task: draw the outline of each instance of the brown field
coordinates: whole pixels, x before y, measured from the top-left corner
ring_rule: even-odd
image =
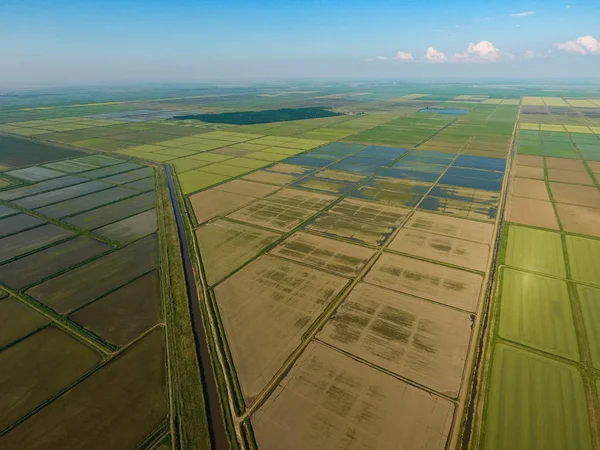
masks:
[[[540,156],[524,155],[517,155],[517,164],[520,166],[526,166],[544,168],[544,158]]]
[[[390,244],[388,248],[391,250],[431,260],[438,261],[470,269],[484,272],[486,270],[489,251],[488,245],[445,236],[438,235],[418,230],[402,229]]]
[[[272,193],[278,189],[276,186],[242,180],[234,180],[215,187],[214,189],[242,195],[250,196],[256,198],[261,198]]]
[[[374,265],[364,279],[368,282],[380,286],[416,296],[467,311],[475,311],[478,303],[483,277],[477,274],[399,255],[384,253]]]
[[[545,178],[544,169],[543,167],[521,166],[515,166],[515,176],[517,177],[537,179],[542,180]]]
[[[84,345],[66,333],[54,327],[47,327],[24,340],[8,348],[0,353],[0,367],[12,369],[0,371],[0,430],[4,429],[34,409],[57,392],[64,388],[81,376],[100,362],[101,358],[99,354]],[[8,446],[0,438],[0,448],[35,448],[30,446],[22,446],[18,445]]]
[[[160,278],[159,270],[155,270],[125,285],[71,314],[69,318],[96,334],[109,343],[119,346],[126,344],[160,321],[162,312]]]
[[[227,217],[232,219],[264,227],[283,232],[292,230],[317,212],[315,210],[295,207],[266,200],[259,200],[235,212]]]
[[[448,396],[458,397],[471,331],[469,314],[365,283],[359,283],[345,300],[317,337],[322,340],[340,349],[394,373]]]
[[[0,448],[48,450],[76,448],[89,450],[126,449],[134,448],[166,419],[168,411],[165,383],[164,333],[160,330],[152,333],[99,371],[90,376],[33,416],[0,438]]]
[[[282,257],[314,266],[319,269],[326,270],[343,276],[356,277],[376,251],[371,249],[348,243],[300,232],[289,237],[270,252],[273,255]]]
[[[493,224],[475,221],[435,214],[428,213],[420,211],[416,211],[404,227],[452,237],[485,244],[490,244],[493,236],[494,228]]]
[[[281,234],[221,219],[204,225],[196,230],[196,234],[204,269],[208,283],[212,285],[251,259],[267,246],[279,238]]]
[[[549,202],[550,200],[545,181],[521,178],[513,178],[511,189],[514,196],[541,200]]]
[[[158,237],[154,235],[145,238],[109,254],[42,283],[28,290],[28,294],[61,314],[65,314],[94,300],[133,279],[149,271],[158,265]]]
[[[300,343],[303,334],[314,320],[326,307],[347,283],[345,279],[297,264],[269,256],[263,255],[216,287],[215,292],[217,302],[241,387],[249,405],[279,369],[285,360]]]
[[[353,199],[345,199],[325,213],[319,216],[306,227],[310,230],[341,237],[366,243],[372,245],[381,245],[400,223],[408,213],[408,209],[401,208]]]
[[[587,235],[600,236],[600,209],[589,208],[582,206],[570,205],[557,203],[556,208],[563,227],[564,231],[571,233],[585,234]]]
[[[584,171],[580,171],[557,169],[548,169],[548,180],[550,181],[568,183],[583,185],[593,186],[593,182],[588,173]]]
[[[573,205],[587,206],[595,208],[600,208],[600,193],[596,187],[581,186],[561,183],[551,182],[549,184],[555,201],[560,203],[575,204]]]
[[[5,347],[47,324],[48,319],[29,308],[19,301],[13,298],[8,298],[0,301],[0,349]],[[0,292],[0,298],[5,296]]]
[[[555,215],[553,207],[551,202],[512,196],[509,200],[506,209],[506,217],[508,221],[515,223],[559,230],[559,227]]]
[[[140,213],[119,221],[94,230],[98,234],[121,244],[127,244],[140,238],[156,232],[158,227],[157,223],[156,210],[153,209]]]
[[[549,170],[549,174],[553,169],[562,169],[574,171],[586,172],[586,169],[582,161],[574,159],[545,157],[546,165]]]
[[[400,380],[354,360],[320,343],[311,343],[304,353],[271,396],[251,418],[258,446],[262,449],[313,450],[346,449],[376,450],[409,449],[445,449],[455,409],[451,402],[421,390]]]
[[[254,197],[222,191],[214,188],[212,189],[200,192],[189,197],[197,222],[201,224],[213,218],[221,215],[225,215],[254,201]]]

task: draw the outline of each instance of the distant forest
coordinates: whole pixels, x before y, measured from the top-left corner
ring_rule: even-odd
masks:
[[[217,123],[237,125],[245,125],[310,119],[331,117],[343,115],[342,113],[332,112],[334,111],[316,107],[310,107],[306,108],[287,108],[271,110],[255,111],[248,111],[213,114],[201,114],[177,116],[173,119],[180,120],[197,120],[210,123]]]

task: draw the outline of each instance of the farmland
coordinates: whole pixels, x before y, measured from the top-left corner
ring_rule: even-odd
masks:
[[[485,93],[468,86],[454,86],[384,87],[374,84],[370,95],[331,94],[325,86],[317,93],[246,95],[133,102],[5,113],[0,109],[0,133],[27,149],[38,144],[55,149],[57,157],[8,153],[0,175],[10,184],[0,188],[0,360],[16,369],[0,380],[0,392],[15,391],[17,380],[37,387],[21,399],[0,395],[11,414],[0,417],[0,446],[54,448],[68,445],[95,448],[207,448],[212,423],[204,417],[204,395],[192,332],[208,347],[209,364],[202,370],[212,370],[229,449],[361,448],[590,449],[600,446],[598,383],[600,379],[600,232],[600,121],[597,106],[565,93],[550,97],[490,86]],[[188,304],[164,166],[173,177],[172,194],[178,203],[192,266],[186,281],[197,285],[198,304]],[[36,355],[44,363],[30,369],[25,363]],[[59,344],[35,345],[46,334]],[[83,405],[92,399],[98,408],[92,414]]]
[[[2,216],[0,220],[0,362],[3,368],[0,378],[0,448],[119,448],[152,447],[157,441],[166,439],[187,446],[203,446],[208,440],[196,360],[184,357],[165,337],[174,315],[166,301],[181,292],[165,287],[164,275],[170,267],[162,254],[160,243],[167,238],[163,217],[172,214],[170,204],[160,200],[155,187],[163,175],[161,169],[104,155],[58,148],[29,141],[18,146],[22,151],[18,157],[1,149],[0,157],[9,169],[6,176],[19,181],[0,192]],[[196,391],[196,406],[200,424],[194,435],[175,433],[172,423],[176,420],[191,420],[179,414],[180,403],[171,399],[190,385]],[[196,375],[175,383],[170,364],[170,358],[179,358],[178,366],[191,365]],[[179,332],[179,346],[193,338],[190,329]],[[152,180],[144,186],[130,182]]]

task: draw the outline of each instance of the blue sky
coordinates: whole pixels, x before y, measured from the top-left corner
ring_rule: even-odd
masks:
[[[185,81],[252,78],[353,77],[538,76],[576,76],[597,77],[600,72],[600,50],[595,39],[600,40],[600,1],[579,0],[511,1],[421,0],[417,2],[346,0],[245,1],[71,0],[1,0],[0,5],[0,84],[55,84],[144,81]]]

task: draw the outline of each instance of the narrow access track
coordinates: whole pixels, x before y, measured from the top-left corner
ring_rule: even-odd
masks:
[[[185,277],[187,292],[198,361],[200,370],[212,450],[231,450],[225,429],[217,386],[206,336],[200,306],[200,302],[187,240],[185,226],[178,201],[175,187],[169,166],[164,165],[172,204],[175,215]]]

